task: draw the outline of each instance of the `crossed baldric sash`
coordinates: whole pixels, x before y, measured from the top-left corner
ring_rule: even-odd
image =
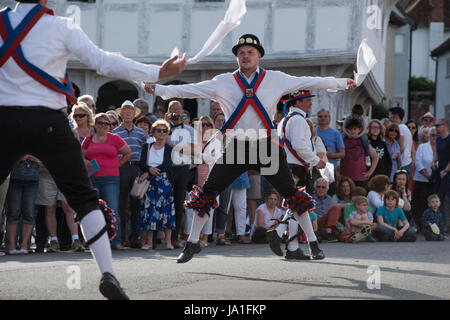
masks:
[[[19,67],[31,77],[46,87],[65,95],[70,102],[75,104],[76,100],[68,74],[66,72],[64,83],[62,83],[50,75],[27,60],[23,52],[20,44],[39,19],[45,14],[55,15],[53,11],[40,5],[36,5],[25,17],[15,29],[12,28],[8,13],[12,9],[8,8],[0,12],[0,34],[4,43],[0,48],[0,67],[2,67],[11,56]]]

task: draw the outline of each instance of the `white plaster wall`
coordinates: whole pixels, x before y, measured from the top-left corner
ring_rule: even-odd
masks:
[[[315,41],[315,49],[331,49],[340,50],[348,48],[349,44],[347,42],[350,20],[350,8],[338,6],[327,6],[323,7],[316,8],[316,21],[315,32],[316,36]]]
[[[450,59],[450,50],[447,53],[439,57],[438,70],[438,78],[436,90],[436,117],[440,118],[450,117],[450,110],[446,111],[446,106],[450,106],[450,75],[447,75],[447,59]]]
[[[297,7],[295,8],[280,8],[275,11],[273,27],[273,39],[272,43],[275,50],[279,52],[300,51],[306,51],[307,12],[305,7]]]

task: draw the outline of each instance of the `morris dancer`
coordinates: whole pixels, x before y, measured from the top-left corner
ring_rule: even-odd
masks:
[[[52,175],[58,187],[66,197],[69,204],[77,214],[76,219],[81,222],[82,228],[102,275],[99,290],[107,299],[128,299],[114,275],[110,245],[105,226],[105,216],[99,209],[99,201],[97,193],[90,184],[86,168],[82,159],[80,143],[73,135],[68,123],[66,115],[61,111],[67,107],[66,97],[71,103],[76,104],[76,98],[71,89],[70,81],[65,73],[69,56],[73,54],[90,67],[107,76],[131,80],[154,81],[179,74],[185,68],[185,57],[177,62],[177,57],[168,60],[160,67],[153,65],[145,65],[112,53],[105,52],[94,45],[82,30],[68,18],[56,17],[51,9],[47,8],[47,0],[22,0],[13,11],[8,7],[0,12],[0,136],[9,138],[1,139],[0,149],[5,151],[0,160],[0,184],[4,181],[14,164],[25,154],[31,154],[40,159]]]
[[[233,73],[221,74],[210,80],[194,84],[165,86],[150,84],[145,85],[146,92],[168,99],[176,97],[185,98],[206,98],[219,102],[223,109],[226,121],[220,132],[231,136],[229,130],[234,129],[234,136],[226,147],[222,155],[216,162],[202,188],[194,186],[190,194],[190,200],[185,202],[186,207],[193,208],[198,214],[194,217],[188,242],[177,260],[178,263],[184,263],[192,259],[193,255],[200,252],[199,235],[204,224],[209,219],[208,211],[218,205],[215,200],[216,196],[244,172],[251,169],[259,171],[265,169],[269,170],[272,165],[278,165],[277,173],[265,177],[284,196],[284,203],[296,220],[314,206],[312,199],[303,189],[296,188],[286,159],[286,154],[279,144],[277,135],[272,122],[280,97],[297,89],[355,89],[357,84],[351,79],[337,79],[333,77],[294,77],[278,71],[265,70],[258,65],[265,52],[258,38],[250,33],[241,36],[232,51],[237,58],[239,69]],[[257,134],[244,136],[238,134],[245,130],[262,131],[258,138]],[[261,148],[268,151],[269,161],[258,153]]]
[[[284,106],[286,114],[286,106],[290,106],[289,113],[283,119],[278,127],[278,134],[281,145],[283,145],[287,155],[287,161],[296,182],[296,187],[305,187],[308,191],[312,189],[313,183],[311,173],[312,167],[319,169],[325,168],[326,163],[326,159],[320,159],[313,150],[310,128],[306,120],[306,116],[310,111],[312,105],[311,100],[313,96],[309,90],[295,90],[289,97]],[[290,238],[287,243],[286,259],[304,260],[311,259],[319,260],[326,257],[318,247],[317,242],[317,238],[313,230],[309,214],[303,214],[297,219],[290,219],[293,217],[287,214],[280,225],[275,229],[267,232],[267,236],[271,248],[275,254],[282,256],[283,252],[281,251],[279,242],[288,225],[289,234]],[[297,237],[299,223],[309,243],[310,256],[305,254],[299,247],[299,243]]]

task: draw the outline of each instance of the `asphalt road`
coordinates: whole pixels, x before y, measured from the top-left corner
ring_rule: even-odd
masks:
[[[408,299],[450,299],[450,241],[440,242],[428,242],[420,238],[416,243],[361,243],[357,244],[325,243],[321,245],[327,257],[321,261],[287,261],[273,254],[267,245],[257,244],[242,245],[235,243],[228,247],[212,244],[186,264],[176,264],[176,258],[181,250],[167,251],[162,249],[148,252],[136,249],[113,253],[116,275],[132,300],[245,300],[336,299]],[[54,253],[50,254],[31,254],[24,256],[0,256],[0,300],[104,300],[98,290],[100,273],[90,253]]]

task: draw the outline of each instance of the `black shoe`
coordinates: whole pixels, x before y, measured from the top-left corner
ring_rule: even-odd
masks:
[[[130,248],[140,249],[142,246],[142,244],[138,242],[131,242],[130,244]]]
[[[200,242],[194,243],[190,242],[186,242],[186,244],[182,252],[178,258],[177,259],[177,263],[185,263],[191,260],[194,254],[196,254],[200,252],[201,251]]]
[[[322,250],[319,248],[317,240],[309,243],[309,249],[312,261],[313,260],[320,260],[325,258],[325,256]]]
[[[120,284],[116,278],[110,273],[109,272],[105,272],[102,277],[99,288],[100,292],[109,300],[129,300],[129,297],[128,297],[120,286]]]
[[[286,259],[291,260],[309,260],[312,258],[308,255],[305,255],[301,249],[300,248],[296,249],[298,250],[292,251],[287,250],[285,257]]]
[[[323,238],[323,242],[324,241],[331,243],[337,242],[339,241],[333,233],[329,233]]]
[[[268,240],[270,247],[270,248],[275,254],[279,256],[283,256],[283,252],[281,249],[281,239],[278,235],[276,229],[269,231],[266,232],[266,239]]]

